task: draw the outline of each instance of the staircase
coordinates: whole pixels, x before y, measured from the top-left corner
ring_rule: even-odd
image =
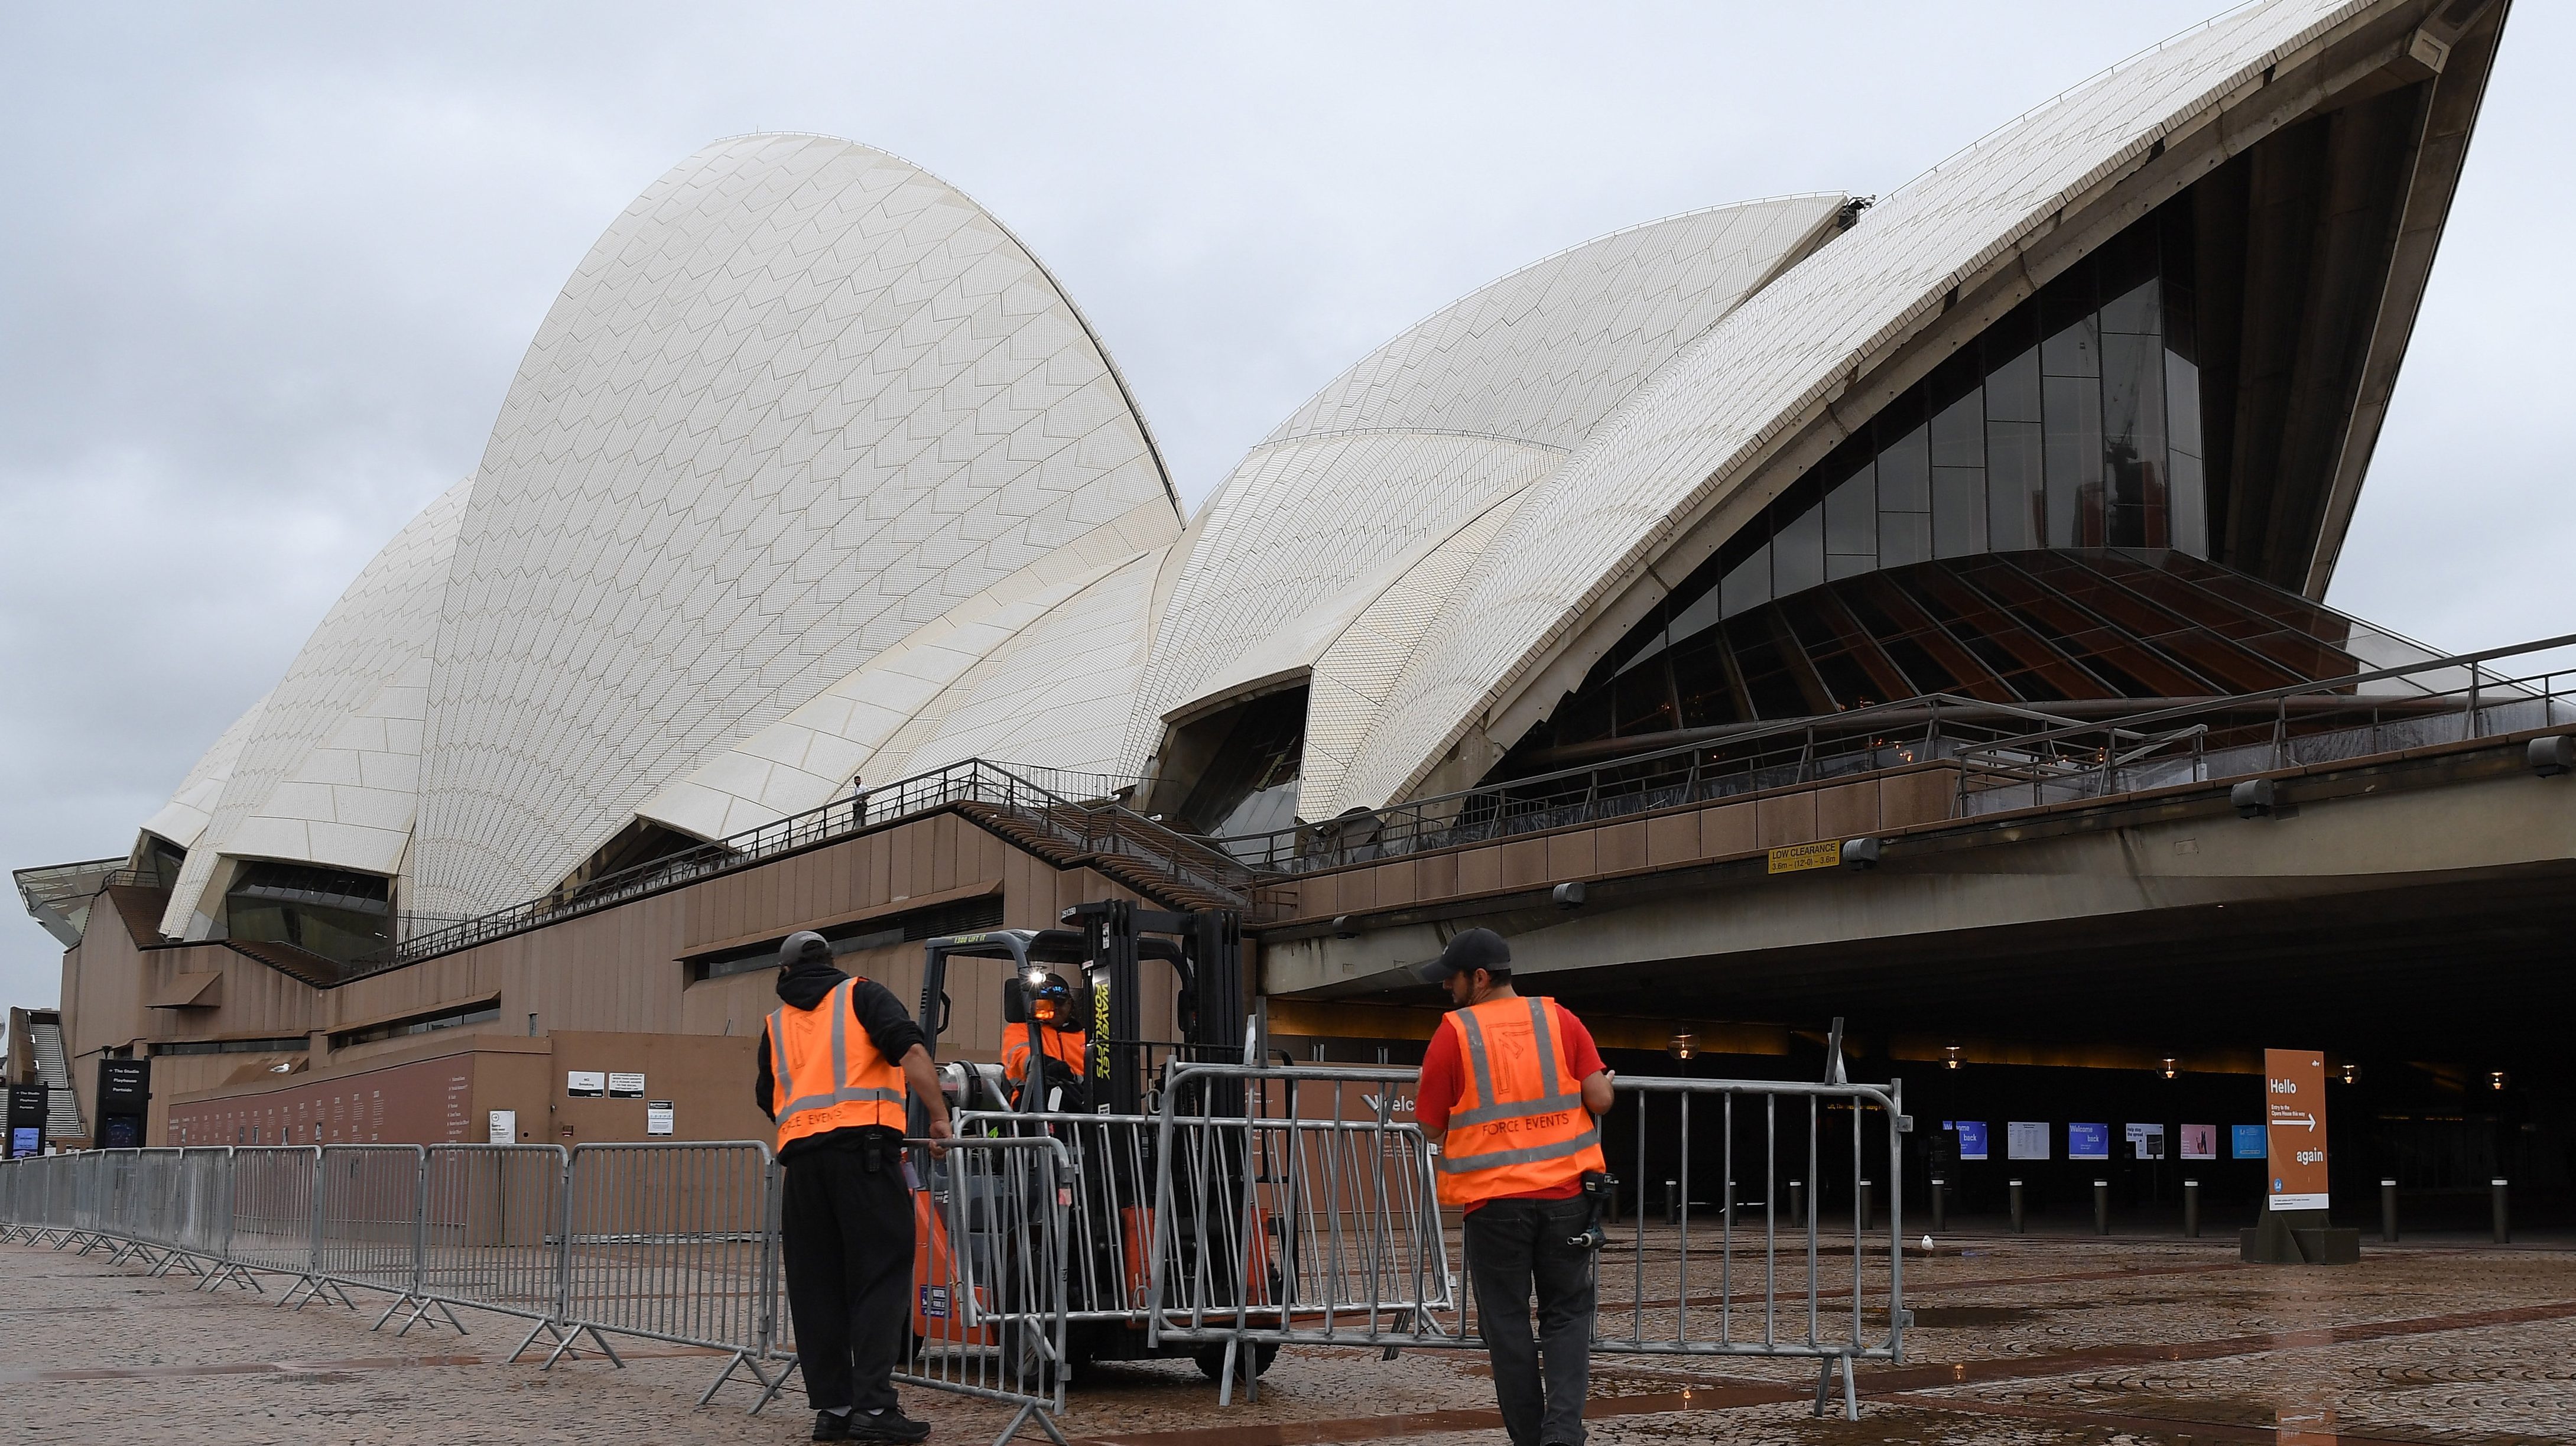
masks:
[[[39,1082],[48,1087],[47,1138],[55,1142],[87,1137],[78,1110],[77,1100],[58,1022],[39,1021],[29,1024],[29,1030]]]
[[[284,942],[225,939],[221,942],[228,948],[317,989],[331,988],[343,982],[344,966],[337,960]]]

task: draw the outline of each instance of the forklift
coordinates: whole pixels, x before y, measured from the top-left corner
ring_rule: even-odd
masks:
[[[999,1066],[951,1060],[938,1068],[950,1110],[986,1130],[1053,1134],[1072,1148],[1080,1184],[1071,1226],[1066,1367],[1076,1372],[1088,1362],[1188,1358],[1212,1381],[1225,1374],[1223,1345],[1149,1345],[1141,1306],[1150,1277],[1156,1167],[1154,1122],[1170,1071],[1178,1063],[1250,1063],[1255,1045],[1244,1000],[1240,918],[1230,910],[1164,911],[1121,899],[1080,904],[1064,912],[1057,928],[981,931],[927,940],[920,1015],[936,1058],[950,1022],[949,964],[954,958],[999,961],[1010,967],[1000,986],[1006,1045],[1026,1043],[1024,1077],[1012,1081]],[[928,1160],[916,1200],[915,1335],[927,1335],[935,1296],[921,1282],[946,1278],[946,1252],[976,1243],[948,1241],[947,1217],[937,1205],[953,1182],[946,1165]],[[1072,1068],[1047,1048],[1035,997],[1050,974],[1073,986],[1075,1017],[1089,1024],[1081,1069]],[[1177,1039],[1147,1038],[1139,984],[1149,959],[1177,976]],[[1268,1229],[1262,1228],[1263,1249],[1247,1251],[1243,1299],[1254,1306],[1278,1300],[1282,1273]],[[1205,1081],[1204,1113],[1241,1113],[1245,1101],[1240,1080]],[[1196,1236],[1186,1223],[1208,1192],[1175,1182],[1176,1242],[1186,1253]],[[1250,1353],[1253,1375],[1268,1371],[1278,1346],[1264,1343]],[[1239,1148],[1230,1144],[1229,1178],[1242,1179]]]

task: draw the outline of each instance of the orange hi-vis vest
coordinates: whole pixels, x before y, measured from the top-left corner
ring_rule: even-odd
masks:
[[[1078,1077],[1087,1074],[1088,1033],[1083,1031],[1063,1031],[1041,1026],[1039,1033],[1044,1054],[1061,1062]],[[1006,1038],[1001,1063],[1005,1078],[1016,1081],[1026,1077],[1029,1052],[1026,1037],[1027,1025],[1006,1025]]]
[[[1513,997],[1461,1009],[1444,1016],[1444,1026],[1456,1030],[1467,1069],[1466,1093],[1449,1116],[1437,1170],[1437,1193],[1441,1203],[1458,1206],[1553,1189],[1577,1181],[1586,1171],[1607,1171],[1595,1120],[1583,1105],[1580,1082],[1574,1078],[1554,1037],[1552,1000],[1541,997]]]
[[[857,980],[845,980],[810,1010],[783,1006],[770,1014],[765,1025],[773,1072],[773,1110],[779,1149],[796,1139],[852,1127],[882,1126],[901,1132],[906,1126],[907,1092],[900,1068],[883,1057],[863,1028],[852,1028],[852,992]]]

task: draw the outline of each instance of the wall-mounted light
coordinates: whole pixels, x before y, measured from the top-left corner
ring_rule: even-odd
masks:
[[[2343,1082],[2348,1085],[2356,1084],[2358,1076],[2358,1066],[2351,1063],[2345,1063],[2340,1068]]]
[[[1956,1045],[1944,1046],[1945,1067],[1952,1070],[1960,1069],[1962,1063],[1962,1048]]]
[[[2490,1072],[2489,1078],[2491,1090],[2501,1091],[2506,1088],[2508,1081],[2507,1072],[2498,1070]]]
[[[1695,1036],[1690,1033],[1682,1032],[1671,1035],[1667,1045],[1667,1052],[1670,1057],[1678,1061],[1687,1061],[1697,1053]]]
[[[2175,1057],[2163,1057],[2160,1066],[2162,1076],[2168,1080],[2176,1078],[2178,1074],[2178,1065]]]

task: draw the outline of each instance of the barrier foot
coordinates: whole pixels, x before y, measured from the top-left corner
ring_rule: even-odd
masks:
[[[1819,1419],[1825,1415],[1833,1377],[1839,1367],[1841,1377],[1844,1412],[1847,1420],[1858,1421],[1858,1415],[1855,1378],[1853,1364],[1848,1356],[1837,1355],[1822,1358],[1813,1401],[1813,1415]]]
[[[1034,1402],[1023,1402],[1017,1412],[994,1439],[992,1446],[1004,1446],[1016,1436],[1025,1422],[1034,1418],[1056,1446],[1067,1446],[1066,1440],[1057,1427],[1050,1412]]]
[[[539,1319],[503,1364],[513,1364],[533,1346],[541,1334],[553,1333],[559,1342],[562,1338],[560,1332],[555,1331],[551,1321]]]
[[[198,1266],[194,1257],[183,1251],[174,1249],[166,1254],[160,1263],[148,1274],[156,1278],[167,1273],[175,1267],[184,1268],[201,1280],[207,1272]]]
[[[259,1285],[254,1275],[238,1263],[218,1260],[216,1269],[207,1275],[196,1288],[212,1292],[228,1282],[251,1292],[264,1294],[264,1287]]]
[[[708,1405],[722,1386],[728,1383],[737,1369],[748,1369],[755,1378],[766,1387],[768,1378],[748,1351],[737,1349],[728,1360],[720,1373],[709,1385],[696,1403],[700,1408]]]
[[[571,1335],[562,1337],[541,1368],[548,1370],[560,1359],[580,1359],[576,1343],[583,1334],[587,1333],[610,1363],[623,1370],[625,1364],[595,1326],[582,1325],[575,1328]]]
[[[369,1328],[371,1332],[381,1330],[404,1305],[410,1302],[410,1297],[402,1296],[394,1299],[380,1316]],[[417,1310],[413,1318],[417,1319]]]
[[[446,1324],[461,1336],[469,1333],[445,1302],[426,1297],[415,1297],[412,1313],[395,1333],[399,1337],[405,1335],[412,1326],[426,1322],[434,1329],[438,1322],[429,1316],[432,1310],[445,1319]]]
[[[774,1379],[767,1380],[763,1393],[750,1409],[749,1414],[755,1415],[778,1396],[801,1368],[801,1358],[789,1357]]]

